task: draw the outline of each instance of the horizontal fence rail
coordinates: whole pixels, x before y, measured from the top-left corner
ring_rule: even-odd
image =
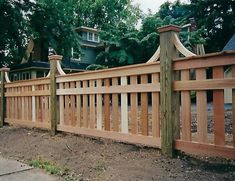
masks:
[[[6,116],[5,120],[7,123],[11,123],[28,126],[34,127],[45,128],[50,128],[49,123],[50,115],[49,98],[50,94],[49,89],[49,78],[42,78],[44,79],[39,79],[24,81],[19,81],[5,84],[6,109]]]
[[[8,68],[1,69],[0,121],[0,128],[4,121],[8,123],[41,128],[50,129],[53,136],[57,130],[95,137],[109,138],[118,141],[161,148],[164,154],[172,156],[175,149],[188,153],[222,157],[235,159],[235,51],[210,54],[199,56],[186,51],[182,46],[177,38],[180,28],[175,26],[167,26],[159,29],[160,35],[160,47],[154,59],[160,58],[160,62],[154,62],[102,70],[55,76],[61,56],[54,55],[49,57],[50,63],[50,77],[16,82],[4,82],[4,76]],[[231,91],[231,105],[224,105],[226,91]],[[177,49],[182,53],[194,57],[174,58],[178,54]],[[232,76],[224,75],[230,71]]]
[[[234,105],[235,107],[235,54],[216,53],[198,57],[184,58],[174,60],[173,66],[175,71],[180,71],[181,75],[181,80],[173,82],[173,91],[181,91],[181,135],[180,139],[175,141],[175,145],[176,149],[182,150],[190,153],[205,154],[212,156],[225,156],[235,159],[235,133],[234,129],[235,121],[234,117],[235,113]],[[224,103],[224,89],[233,89],[232,98],[232,104],[227,108]],[[224,77],[224,72],[227,70],[231,70],[233,76],[229,77]],[[194,97],[194,101],[192,101],[192,97]]]
[[[75,75],[59,76],[57,78],[57,95],[59,95],[59,108],[60,112],[58,130],[78,133],[87,135],[112,138],[112,139],[125,141],[139,143],[151,146],[160,146],[160,142],[159,99],[160,84],[159,79],[160,67],[159,63],[153,63],[151,64],[147,64],[137,65],[92,72],[73,74]]]

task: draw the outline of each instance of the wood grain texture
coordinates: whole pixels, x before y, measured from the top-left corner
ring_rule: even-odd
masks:
[[[224,90],[214,90],[213,93],[213,99],[214,117],[214,143],[217,145],[224,145],[225,143],[225,122],[224,117],[225,119],[224,106]],[[213,79],[219,78],[223,78],[224,76],[224,71],[223,67],[214,67],[213,70]]]
[[[180,70],[198,68],[203,68],[220,66],[233,65],[235,64],[235,54],[234,53],[230,54],[225,54],[217,55],[219,54],[212,55],[206,54],[208,55],[200,56],[185,58],[175,59],[173,65],[173,69],[176,70]]]
[[[160,103],[159,97],[159,93],[157,92],[153,92],[152,95],[152,131],[153,137],[160,137],[160,108],[159,101]],[[159,82],[159,75],[158,73],[154,73],[153,75],[152,73],[152,83],[154,83],[154,84]]]
[[[64,108],[65,110],[64,105],[64,96],[62,95],[60,95],[59,98],[60,113],[60,124],[62,125],[66,124],[64,122]],[[62,83],[59,84],[59,89],[63,89],[64,88],[64,84]]]
[[[65,98],[65,107],[64,114],[65,116],[64,121],[65,125],[69,125],[70,121],[70,116],[69,105],[70,105],[69,101],[70,103],[69,99],[69,95],[66,95]],[[69,89],[70,85],[69,87],[69,82],[66,82],[65,84],[65,88],[68,89]]]
[[[131,95],[131,112],[130,116],[131,128],[131,133],[134,134],[138,134],[138,118],[137,120],[138,106],[137,93],[133,93],[129,94]],[[133,85],[137,84],[137,76],[132,76],[131,75],[130,80],[131,85]]]
[[[141,129],[142,135],[147,136],[148,134],[148,98],[147,93],[141,93],[141,114],[140,118],[141,122]],[[141,75],[141,83],[144,84],[148,83],[148,79],[147,75]]]
[[[235,159],[235,148],[230,146],[223,146],[211,144],[202,143],[185,141],[180,140],[176,140],[175,143],[175,148],[178,150],[180,150],[186,153],[200,155],[212,157],[222,157],[231,159]]]
[[[83,127],[87,128],[88,126],[88,95],[83,95],[83,112],[82,127]],[[88,83],[87,81],[83,81],[83,86],[84,88],[88,87]]]
[[[191,136],[191,100],[190,91],[181,91],[181,112],[182,130],[182,140],[187,141],[191,141],[192,137]],[[182,70],[181,73],[181,79],[182,81],[187,80],[189,80],[189,76],[190,74],[189,70]]]
[[[102,98],[102,94],[97,94],[97,128],[98,130],[102,130],[103,118],[103,113],[102,115],[103,109]],[[102,86],[102,81],[103,80],[99,79],[97,81],[97,86],[98,88]]]
[[[108,94],[104,94],[104,129],[110,131],[110,94],[106,93]],[[108,88],[110,85],[109,79],[104,79],[104,84],[105,88]]]
[[[81,95],[76,95],[76,114],[77,112],[76,123],[77,127],[81,127]],[[78,81],[76,83],[76,88],[80,88],[81,87],[81,83],[82,82]]]
[[[119,111],[118,94],[116,93],[114,94],[112,94],[112,117],[113,127],[113,131],[119,132],[119,127],[120,123],[119,118]],[[118,78],[112,78],[112,86],[118,85]]]
[[[96,128],[95,127],[96,121],[95,102],[95,96],[96,95],[92,94],[90,96],[90,118],[89,127],[92,129]],[[90,88],[94,88],[95,84],[94,80],[91,80],[90,83]]]
[[[197,91],[197,126],[197,137],[199,142],[206,143],[207,141],[207,98],[206,91]],[[206,79],[206,70],[204,69],[197,69],[196,72],[196,78],[197,80]]]
[[[121,93],[121,132],[123,133],[127,133],[129,132],[128,119],[128,101],[127,94],[125,93]],[[121,85],[127,85],[127,77],[123,76],[121,78]]]
[[[70,125],[75,126],[76,125],[75,116],[75,95],[70,95],[70,113],[71,113],[70,117],[71,117],[70,121]],[[75,82],[71,82],[70,84],[70,88],[75,88]]]
[[[173,84],[173,88],[175,91],[178,90],[213,90],[219,89],[223,90],[225,88],[235,88],[234,82],[235,80],[234,78],[232,79],[217,79],[211,80],[213,79],[203,80],[199,80],[181,81],[175,81]]]
[[[58,125],[58,130],[66,132],[74,133],[76,134],[94,137],[98,138],[97,137],[115,140],[115,141],[134,144],[141,145],[149,146],[159,148],[161,147],[160,138],[155,138],[147,136],[135,135],[120,133],[118,132],[94,130],[83,128],[79,128],[68,126],[62,126]]]
[[[84,80],[93,80],[111,78],[116,77],[127,76],[144,74],[148,74],[153,73],[160,72],[160,64],[159,62],[155,62],[153,63],[146,63],[135,65],[126,66],[114,68],[106,69],[102,70],[90,71],[83,72],[81,73],[69,74],[61,76],[57,76],[57,83],[62,82],[66,82]]]

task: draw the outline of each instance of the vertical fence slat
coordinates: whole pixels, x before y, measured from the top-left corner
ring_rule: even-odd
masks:
[[[207,141],[207,98],[206,91],[197,91],[197,133],[198,141],[201,142],[206,143]],[[205,80],[206,78],[206,70],[204,69],[197,69],[196,72],[196,80]]]
[[[65,95],[65,112],[64,110],[65,116],[64,121],[65,125],[69,125],[70,121],[70,117],[69,104],[69,95]],[[69,82],[65,82],[65,89],[69,89]]]
[[[90,123],[89,127],[92,129],[96,128],[95,127],[95,116],[96,118],[95,111],[95,96],[94,94],[90,94],[90,120],[89,124]],[[95,84],[94,80],[91,80],[90,83],[90,88],[94,88]]]
[[[232,89],[232,122],[233,128],[232,126],[233,131],[232,129],[233,139],[233,145],[235,148],[235,89]],[[232,65],[232,77],[235,78],[235,65]]]
[[[159,109],[160,111],[159,102],[159,92],[153,92],[152,95],[152,131],[153,137],[160,137],[160,113]],[[158,73],[154,73],[153,75],[152,73],[152,82],[153,84],[158,83],[159,83],[159,75]]]
[[[88,127],[88,96],[89,95],[85,94],[83,96],[83,113],[82,126],[86,128]],[[87,81],[83,81],[83,88],[84,88],[88,87],[88,83]]]
[[[131,112],[130,116],[131,126],[131,133],[134,134],[138,134],[138,126],[137,111],[138,106],[137,93],[132,93],[130,94],[131,96],[131,101],[130,99],[131,103],[130,102],[131,106]],[[137,76],[135,75],[133,76],[131,76],[130,79],[130,84],[132,85],[136,85],[137,83]]]
[[[182,129],[182,140],[189,141],[191,141],[191,102],[190,91],[181,91],[181,111]],[[186,81],[190,79],[189,74],[190,74],[189,70],[182,70],[181,73],[181,79],[182,81]]]
[[[102,118],[103,120],[102,115],[102,94],[97,94],[97,128],[98,130],[102,130]],[[97,81],[97,88],[101,87],[102,85],[102,81],[103,80],[99,79]]]
[[[29,108],[28,113],[28,120],[31,121],[32,121],[32,96],[29,96],[28,99],[28,110]],[[28,90],[31,91],[32,91],[32,86],[28,86]]]
[[[32,122],[36,122],[36,97],[34,96],[32,96]],[[35,91],[35,87],[36,86],[32,85],[32,91]]]
[[[128,106],[127,93],[121,93],[121,132],[124,133],[128,133]],[[127,85],[127,78],[126,76],[122,76],[121,79],[121,85]]]
[[[112,93],[112,118],[113,126],[113,130],[118,132],[119,130],[119,113],[118,98],[118,94],[114,93],[113,95]],[[112,78],[112,86],[114,86],[118,85],[118,78]]]
[[[105,130],[108,130],[109,132],[110,128],[110,94],[104,94],[104,126]],[[104,86],[108,88],[110,85],[109,79],[104,79]]]
[[[25,119],[27,121],[29,121],[29,96],[26,96],[25,99],[25,108],[26,106],[25,112],[25,116],[26,114]],[[26,93],[27,92],[29,91],[29,87],[27,85],[25,88]]]
[[[81,127],[81,95],[77,95],[76,98],[76,104],[77,108],[76,106],[77,116],[76,125],[79,127]],[[82,82],[78,81],[76,83],[76,88],[80,88],[81,87],[81,83]]]
[[[70,110],[71,114],[70,119],[71,117],[70,121],[70,125],[72,126],[75,126],[76,122],[75,121],[75,95],[70,95]],[[75,88],[75,82],[71,82],[70,84],[70,88],[72,89]]]
[[[21,118],[19,119],[24,120],[25,120],[25,98],[23,95],[21,98]],[[21,90],[19,91],[24,92],[26,90],[25,87],[21,87]]]
[[[147,136],[148,134],[148,97],[146,92],[142,92],[144,93],[141,93],[141,125],[142,135],[143,135]],[[146,84],[148,82],[148,78],[147,75],[141,75],[141,84]]]
[[[224,120],[225,116],[224,109],[224,90],[214,90],[213,93],[213,98],[214,116],[214,143],[217,145],[224,145],[225,143],[225,124]],[[213,70],[213,79],[219,79],[224,77],[224,72],[223,67],[214,67]]]
[[[60,125],[64,125],[64,96],[62,95],[60,95],[59,98],[60,114]],[[63,83],[59,83],[59,89],[63,89],[64,88]]]

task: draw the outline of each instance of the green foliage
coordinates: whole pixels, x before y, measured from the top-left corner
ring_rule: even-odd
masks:
[[[32,27],[34,31],[34,37],[38,37],[46,39],[49,43],[56,51],[57,53],[62,55],[66,58],[69,58],[71,55],[71,47],[78,47],[79,38],[78,34],[74,31],[74,27],[75,21],[74,17],[75,7],[73,6],[75,2],[74,0],[38,0],[35,8],[32,15],[30,17],[31,28]]]
[[[30,28],[27,20],[28,14],[29,11],[36,5],[29,0],[20,1],[22,2],[16,1],[0,0],[0,55],[0,62],[1,66],[6,65],[8,65],[14,62],[19,62],[22,57],[23,56],[25,51],[24,46],[26,44],[28,35],[30,31]]]
[[[64,177],[65,180],[68,181],[75,181],[76,179],[75,175],[69,172],[69,170],[64,168],[59,167],[53,163],[50,162],[46,160],[41,157],[37,157],[39,158],[30,161],[29,164],[30,166],[34,166],[33,167],[42,169],[49,173],[53,175]]]
[[[204,38],[207,38],[206,43],[207,44],[206,48],[209,52],[220,51],[221,51],[224,46],[234,33],[235,27],[235,1],[233,0],[191,0],[190,10],[191,9],[192,10],[192,14],[190,14],[196,18],[196,22],[198,22],[198,27],[203,30],[201,33]]]

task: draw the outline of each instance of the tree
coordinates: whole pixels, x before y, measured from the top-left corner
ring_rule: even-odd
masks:
[[[24,54],[25,49],[24,48],[25,44],[26,44],[28,39],[27,38],[30,33],[30,29],[27,21],[28,13],[35,4],[30,1],[31,0],[17,1],[11,1],[1,0],[0,3],[0,58],[0,62],[1,66],[6,65],[6,66],[20,60]]]
[[[33,30],[33,38],[43,38],[44,40],[49,42],[50,46],[54,48],[58,54],[64,55],[64,58],[69,59],[71,56],[71,48],[79,46],[78,41],[79,43],[79,38],[78,34],[74,31],[75,27],[75,22],[74,13],[77,8],[73,6],[75,2],[74,0],[38,0],[36,5],[30,17],[30,24]]]
[[[192,14],[191,15],[195,17],[197,22],[198,22],[198,27],[204,29],[203,34],[204,38],[208,38],[207,43],[206,49],[210,52],[217,51],[221,51],[224,46],[234,33],[235,27],[235,1],[233,0],[191,0],[190,10],[191,9],[192,10]]]

